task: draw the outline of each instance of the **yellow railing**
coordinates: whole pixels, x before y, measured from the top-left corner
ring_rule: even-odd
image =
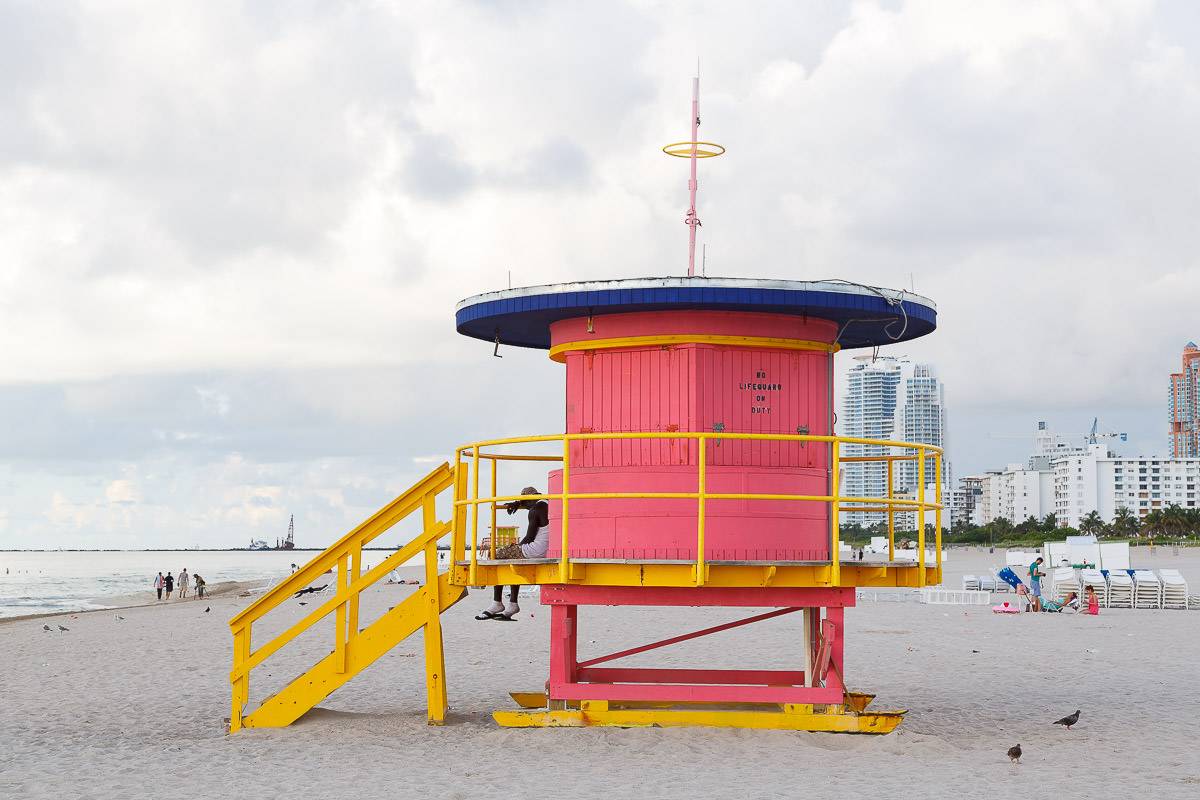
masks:
[[[251,670],[332,612],[335,616],[333,651],[335,673],[345,673],[348,650],[362,633],[359,629],[359,595],[420,552],[424,554],[426,590],[436,593],[438,580],[436,544],[439,539],[451,531],[451,522],[437,522],[434,505],[436,496],[454,483],[454,472],[445,463],[409,490],[254,602],[230,621],[234,642],[234,659],[230,679],[233,689],[230,731],[237,731],[242,725],[244,708],[249,698],[249,681]],[[252,625],[300,591],[323,581],[334,581],[335,592],[292,626],[257,648],[252,647]],[[418,509],[422,512],[422,532],[405,546],[389,555],[373,568],[363,573],[363,547]]]
[[[888,516],[889,562],[895,558],[895,513],[917,512],[918,563],[923,577],[926,564],[926,512],[935,514],[936,565],[941,568],[942,485],[937,481],[934,501],[927,500],[924,484],[926,460],[935,459],[935,474],[941,476],[943,449],[929,445],[884,440],[799,434],[745,434],[717,432],[648,432],[640,433],[598,433],[511,437],[470,443],[457,448],[455,463],[467,469],[472,477],[469,494],[464,480],[455,496],[456,520],[470,509],[469,583],[476,584],[478,573],[479,506],[489,505],[492,530],[496,525],[496,510],[505,503],[525,499],[556,499],[561,505],[561,555],[559,563],[559,581],[568,583],[571,573],[568,554],[570,501],[588,499],[689,499],[697,501],[697,556],[694,567],[694,585],[703,585],[706,579],[705,546],[706,501],[730,499],[767,500],[830,503],[831,585],[840,585],[840,513],[883,510]],[[698,486],[696,492],[637,492],[583,493],[570,491],[569,446],[575,441],[615,440],[680,439],[699,441],[697,463]],[[707,441],[740,440],[829,444],[831,494],[817,495],[722,493],[709,492],[706,485]],[[530,496],[498,495],[498,463],[502,461],[544,461],[562,464],[562,485],[560,493]],[[888,494],[887,498],[842,496],[837,478],[844,463],[886,462]],[[914,460],[918,463],[918,489],[916,499],[893,497],[893,467],[896,462]],[[561,442],[562,455],[521,455],[497,452],[496,448]],[[842,457],[839,450],[843,444],[872,445],[905,451],[900,454]],[[491,493],[480,496],[480,462],[490,462]],[[466,544],[466,537],[456,532],[456,538]],[[456,550],[453,557],[459,560],[461,551]]]

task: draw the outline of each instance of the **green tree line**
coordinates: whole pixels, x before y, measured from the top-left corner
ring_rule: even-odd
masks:
[[[1053,512],[1040,519],[1032,516],[1017,524],[1003,517],[998,517],[983,525],[972,526],[959,519],[950,530],[942,529],[943,544],[1001,544],[1062,538],[1079,534],[1093,534],[1100,538],[1138,539],[1189,539],[1200,538],[1200,509],[1182,507],[1170,503],[1166,508],[1153,510],[1140,519],[1128,508],[1119,508],[1111,521],[1106,521],[1094,510],[1082,519],[1078,529],[1061,525]],[[871,536],[887,535],[887,524],[879,523],[869,526],[850,525],[841,527],[841,538],[852,545],[868,543]],[[916,539],[916,531],[896,531],[896,540]],[[926,525],[926,538],[933,536],[934,525]]]

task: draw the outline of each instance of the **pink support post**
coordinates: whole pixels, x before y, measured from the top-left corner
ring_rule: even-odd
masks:
[[[556,605],[551,607],[550,677],[550,683],[554,685],[571,684],[575,682],[577,669],[577,605]]]

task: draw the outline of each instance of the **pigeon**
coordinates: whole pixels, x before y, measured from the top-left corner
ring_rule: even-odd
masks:
[[[318,592],[326,588],[326,585],[322,585],[317,587],[312,587],[312,586],[299,590],[295,595],[297,598],[305,594]]]
[[[61,632],[65,632],[69,631],[69,628],[67,628],[61,625],[58,625],[58,630]]]
[[[1023,752],[1019,743],[1007,750],[1007,754],[1010,758],[1010,762],[1014,762],[1020,764],[1020,759]]]
[[[43,631],[48,631],[46,632],[52,631],[52,630],[48,624],[44,624],[42,627]]]
[[[209,613],[211,609],[211,607],[206,607],[204,614],[205,613]]]
[[[1056,721],[1053,724],[1066,726],[1068,730],[1079,721],[1080,710],[1076,710],[1074,713]]]
[[[306,602],[302,601],[298,603],[300,604],[298,605],[305,606],[308,604]]]

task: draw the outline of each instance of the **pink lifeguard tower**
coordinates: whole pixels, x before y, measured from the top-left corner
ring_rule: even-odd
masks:
[[[720,146],[698,141],[698,81],[693,91],[692,140],[663,149],[691,160],[687,276],[572,283],[503,290],[468,298],[455,309],[458,332],[496,346],[539,348],[565,367],[565,431],[473,442],[230,621],[234,644],[230,729],[287,725],[409,635],[423,630],[429,723],[443,724],[448,706],[440,616],[463,598],[469,585],[538,584],[551,617],[548,672],[544,690],[511,693],[521,709],[494,713],[506,726],[699,725],[879,733],[893,730],[903,712],[868,712],[871,695],[847,687],[852,665],[844,662],[844,610],[855,605],[857,587],[920,587],[941,582],[941,449],[923,444],[842,438],[834,435],[834,356],[838,351],[912,340],[935,330],[934,303],[913,293],[840,282],[695,277],[696,159],[721,154]],[[620,606],[753,608],[750,616],[581,661],[578,647],[582,606]],[[798,622],[770,668],[649,667],[620,664],[623,658],[744,625],[789,615]],[[545,559],[496,560],[497,508],[520,497],[502,493],[541,462],[549,462],[544,484],[550,507],[551,545]],[[250,690],[251,670],[331,615],[334,647],[310,670],[260,700]],[[838,518],[846,509],[881,511],[889,521],[888,559],[842,562]],[[427,577],[419,590],[364,627],[359,597],[398,566],[422,553]],[[253,646],[253,626],[332,569],[334,594],[264,644]],[[886,492],[880,497],[846,497],[839,486],[844,465],[866,461],[887,472]],[[364,568],[364,548],[407,516],[421,516],[421,533],[373,567]],[[894,551],[896,518],[916,521],[916,558],[898,559]],[[893,491],[893,465],[904,460],[916,462],[917,487]],[[439,572],[437,545],[449,538],[451,566]],[[438,520],[438,497],[453,490],[450,518]],[[926,555],[926,520],[934,522],[935,556]],[[927,497],[928,466],[935,490]]]
[[[847,498],[839,493],[839,472],[846,462],[834,433],[834,354],[842,349],[874,347],[924,336],[936,327],[935,305],[919,295],[851,283],[694,277],[696,160],[724,149],[695,140],[699,101],[693,93],[693,140],[663,149],[692,158],[688,276],[588,282],[510,289],[463,299],[455,311],[458,332],[496,344],[549,350],[550,359],[565,365],[565,434],[474,443],[459,451],[459,462],[480,458],[502,461],[501,446],[552,439],[562,443],[561,467],[548,473],[552,543],[547,558],[534,563],[472,558],[457,565],[464,583],[541,583],[542,602],[551,609],[550,669],[545,694],[514,693],[529,709],[495,715],[504,725],[691,724],[885,732],[899,721],[898,714],[866,714],[867,695],[848,691],[843,678],[843,609],[854,605],[857,585],[919,586],[940,582],[940,563],[924,563],[925,511],[940,519],[940,497],[925,498],[923,473],[917,497],[892,497],[890,478],[893,461],[910,458],[921,466],[940,458],[939,449],[901,443],[879,443],[889,474],[888,498]],[[623,657],[734,626],[801,611],[804,662],[788,670],[653,669],[600,666]],[[776,609],[741,621],[585,661],[578,659],[579,606],[736,606]],[[918,560],[841,563],[838,553],[838,512],[845,506],[917,513],[920,520]],[[494,466],[492,495],[468,498],[473,507],[497,501]]]

